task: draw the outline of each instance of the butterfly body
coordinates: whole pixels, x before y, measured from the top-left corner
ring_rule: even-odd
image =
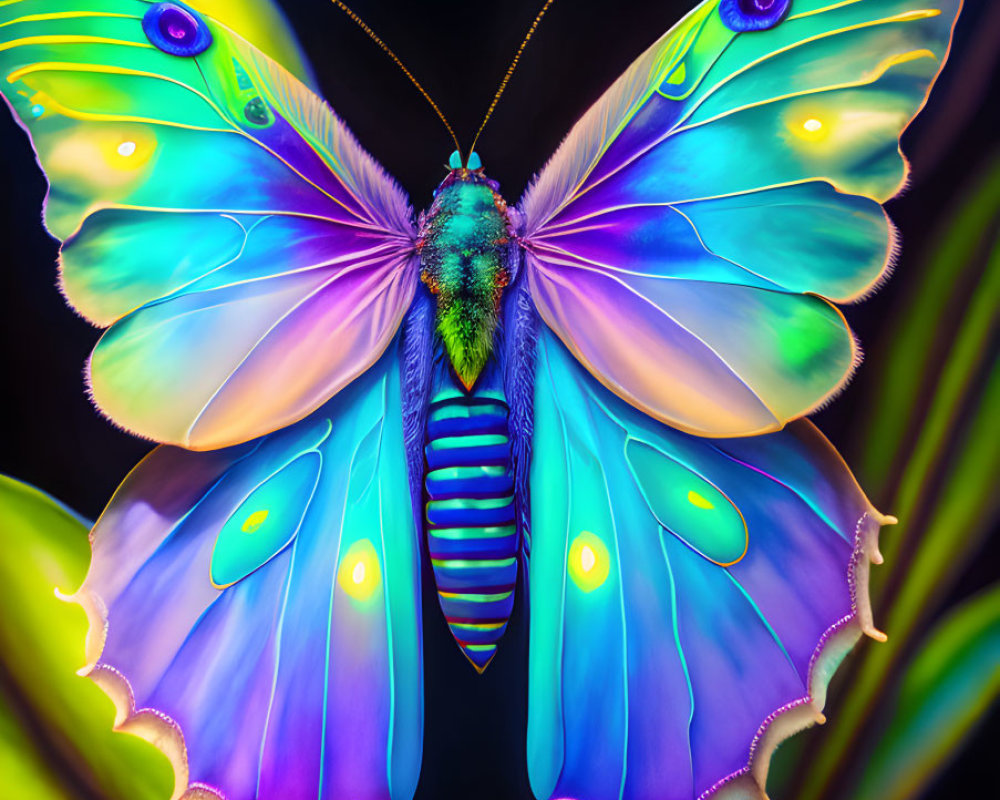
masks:
[[[499,319],[501,294],[510,281],[513,271],[511,242],[513,231],[506,203],[498,191],[499,186],[480,171],[461,168],[451,171],[435,192],[434,202],[422,219],[419,246],[422,279],[437,300],[436,330],[446,350],[457,375],[466,388],[471,388],[483,369],[493,349],[493,339]]]
[[[433,204],[421,219],[418,249],[424,286],[418,289],[404,339],[404,421],[413,419],[408,444],[408,460],[418,523],[423,532],[442,611],[459,647],[479,673],[483,672],[493,658],[512,611],[524,523],[517,510],[525,506],[527,492],[523,476],[518,497],[514,452],[531,428],[531,409],[525,406],[524,390],[513,386],[513,400],[506,397],[511,375],[531,371],[530,353],[507,347],[518,336],[514,298],[503,294],[516,275],[520,254],[510,213],[496,183],[480,169],[453,168],[436,191]],[[522,452],[522,474],[528,461]]]

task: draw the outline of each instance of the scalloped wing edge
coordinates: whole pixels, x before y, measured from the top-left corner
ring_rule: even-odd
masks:
[[[770,800],[765,788],[771,759],[778,746],[790,737],[826,720],[823,710],[826,703],[828,686],[836,670],[863,635],[880,642],[886,642],[886,635],[874,626],[869,589],[870,566],[882,564],[883,558],[878,547],[878,535],[882,526],[896,524],[897,518],[881,514],[871,506],[856,522],[854,549],[846,575],[852,596],[852,612],[837,621],[824,632],[810,660],[807,695],[778,708],[765,718],[751,742],[748,761],[743,768],[721,779],[699,796],[699,800]]]
[[[174,772],[174,787],[170,800],[225,800],[225,796],[206,784],[189,783],[190,775],[185,738],[180,725],[163,712],[150,708],[136,708],[133,690],[126,676],[113,667],[97,661],[104,647],[108,626],[106,607],[100,597],[88,589],[85,581],[79,590],[67,599],[80,605],[87,615],[89,626],[86,642],[87,664],[78,671],[79,675],[90,678],[111,700],[115,708],[113,730],[138,736],[157,748],[168,760]]]
[[[82,677],[88,677],[105,692],[115,707],[113,730],[138,736],[160,750],[168,760],[174,773],[174,788],[169,800],[226,800],[226,796],[217,789],[202,783],[191,783],[186,741],[180,725],[167,714],[152,708],[136,708],[134,693],[129,679],[117,669],[99,661],[105,647],[109,626],[107,606],[100,595],[89,588],[90,575],[93,564],[94,531],[123,485],[159,448],[159,446],[145,456],[131,469],[89,531],[88,537],[92,552],[91,564],[82,584],[76,592],[63,598],[82,607],[88,620],[88,629],[85,642],[85,664],[76,673]]]

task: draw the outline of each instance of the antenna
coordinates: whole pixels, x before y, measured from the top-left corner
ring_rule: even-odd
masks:
[[[341,0],[331,0],[340,9],[353,21],[391,58],[427,101],[445,126],[455,145],[457,151],[461,154],[461,148],[453,129],[440,109],[428,93],[396,55],[374,32],[366,23]]]
[[[480,126],[473,140],[470,152],[474,152],[476,144],[487,123],[491,117],[503,93],[519,62],[521,56],[541,20],[554,0],[546,0],[530,26],[511,63],[505,74]]]

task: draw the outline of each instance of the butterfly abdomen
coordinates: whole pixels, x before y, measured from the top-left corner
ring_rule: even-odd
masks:
[[[427,542],[441,607],[452,633],[465,655],[479,671],[483,671],[492,659],[511,614],[517,571],[518,536],[515,521],[514,486],[508,431],[508,407],[500,391],[478,391],[469,395],[451,387],[436,392],[429,407],[425,453],[427,466],[425,485],[427,500],[425,522]]]

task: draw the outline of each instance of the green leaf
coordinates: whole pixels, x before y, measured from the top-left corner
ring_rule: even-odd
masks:
[[[37,749],[13,710],[11,699],[0,692],[0,773],[6,786],[15,789],[18,795],[36,800],[75,800],[54,774],[44,755]]]
[[[869,358],[865,367],[879,376],[867,419],[856,428],[860,444],[850,449],[859,454],[854,469],[870,495],[880,497],[906,462],[906,445],[921,426],[919,398],[934,390],[939,377],[941,333],[951,329],[949,317],[957,306],[964,305],[968,279],[980,269],[982,261],[977,254],[996,229],[1000,208],[1000,159],[1000,155],[987,160],[975,185],[966,193],[960,206],[943,221],[939,243],[921,268],[919,275],[897,276],[911,284],[900,309],[893,316],[887,329],[892,332]],[[951,401],[965,389],[963,377],[968,377],[971,370],[949,358],[951,376],[949,390]],[[924,437],[924,451],[916,455],[925,463],[932,460],[943,437]],[[947,414],[938,414],[937,425],[949,422]]]
[[[113,703],[95,683],[75,673],[84,664],[84,646],[88,623],[82,607],[57,597],[57,593],[71,593],[81,584],[90,560],[87,523],[39,490],[0,475],[0,653],[0,742],[5,750],[0,755],[0,764],[16,762],[21,766],[13,773],[21,783],[11,783],[7,770],[0,767],[5,787],[16,786],[14,796],[37,798],[105,798],[109,800],[166,800],[174,786],[173,771],[166,757],[150,744],[132,735],[113,731],[115,713]],[[48,775],[38,769],[45,764]]]
[[[887,729],[871,756],[854,797],[858,800],[905,800],[913,797],[942,769],[961,746],[968,734],[1000,695],[1000,586],[999,582],[953,611],[929,636],[905,673],[894,712]]]

